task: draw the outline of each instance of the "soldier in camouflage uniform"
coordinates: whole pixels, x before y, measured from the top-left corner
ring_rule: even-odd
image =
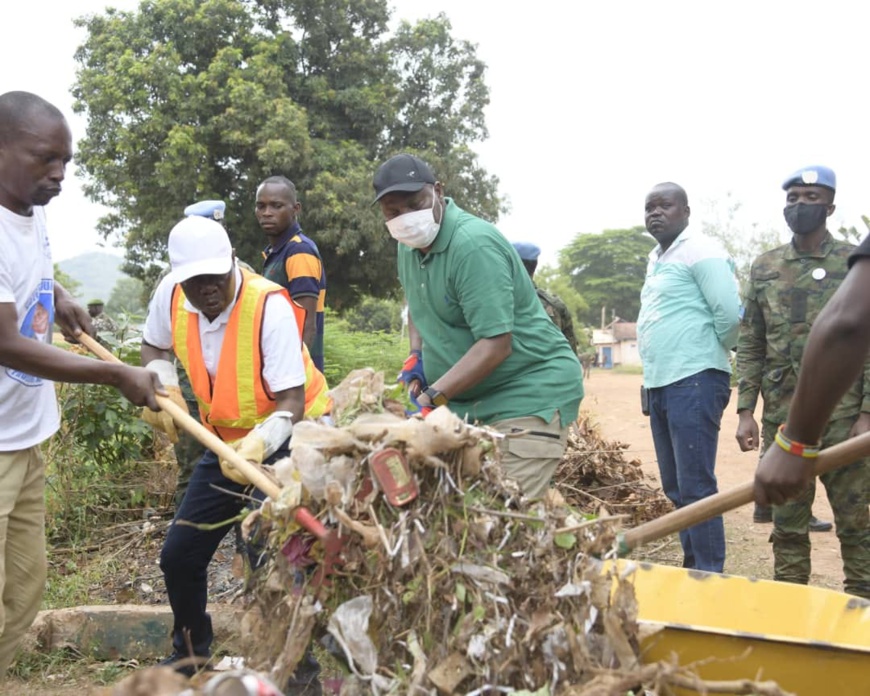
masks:
[[[117,325],[111,317],[104,313],[104,304],[102,300],[96,299],[90,301],[87,305],[88,312],[92,320],[95,331],[97,335],[104,332],[112,334],[116,334],[118,330]]]
[[[564,302],[556,296],[535,286],[538,297],[547,314],[560,330],[568,341],[574,353],[577,353],[578,345],[570,312]],[[540,248],[532,243],[522,242],[513,243],[530,277],[533,278],[537,265],[537,260],[540,254]]]
[[[847,273],[847,258],[855,246],[835,240],[826,229],[826,219],[834,210],[835,177],[832,171],[821,166],[799,171],[782,185],[787,192],[786,219],[794,234],[791,242],[761,255],[753,263],[745,294],[737,356],[739,426],[736,438],[744,451],[758,447],[758,428],[753,416],[759,392],[763,399],[761,453],[773,444],[777,428],[786,420],[810,328]],[[846,591],[870,599],[870,516],[867,509],[870,496],[870,461],[865,459],[821,476],[833,510],[843,559]],[[776,580],[807,584],[810,574],[810,541],[808,536],[815,481],[795,499],[774,507],[772,540],[775,560],[774,575]],[[820,441],[825,448],[870,429],[870,360],[861,379],[852,386],[835,409]]]

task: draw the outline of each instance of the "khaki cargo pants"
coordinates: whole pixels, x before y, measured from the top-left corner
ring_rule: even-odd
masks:
[[[501,420],[491,423],[490,427],[508,435],[528,430],[527,434],[504,438],[500,442],[501,464],[506,476],[518,482],[524,494],[531,498],[541,498],[550,486],[551,480],[567,446],[568,428],[561,426],[559,413],[557,410],[549,423],[538,417],[531,416]]]
[[[0,680],[6,672],[14,657],[21,640],[32,623],[40,607],[46,579],[45,516],[44,492],[45,482],[44,462],[38,446],[29,449],[0,453],[0,590],[2,597],[0,608]]]

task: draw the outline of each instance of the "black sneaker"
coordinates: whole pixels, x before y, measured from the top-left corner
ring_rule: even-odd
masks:
[[[199,656],[189,656],[173,651],[170,655],[159,662],[157,666],[168,667],[188,678],[193,677],[196,673],[207,665],[209,657]]]
[[[772,507],[763,507],[756,504],[753,515],[753,522],[759,524],[772,523]]]
[[[833,523],[820,520],[814,516],[812,516],[809,525],[809,532],[830,532],[833,528]]]

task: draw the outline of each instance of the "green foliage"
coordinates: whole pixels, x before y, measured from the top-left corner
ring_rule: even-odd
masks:
[[[55,262],[54,267],[54,280],[59,283],[74,297],[78,294],[81,284],[66,273]]]
[[[846,241],[856,245],[860,244],[867,235],[867,231],[860,231],[854,226],[847,227],[842,226],[837,230],[841,238]],[[870,230],[870,218],[862,215],[862,221],[867,229]]]
[[[144,316],[147,308],[145,287],[142,281],[133,277],[124,276],[117,282],[105,307],[105,312],[113,318],[122,314]]]
[[[402,303],[396,300],[380,298],[366,297],[356,306],[344,313],[342,317],[347,323],[349,330],[357,332],[380,332],[391,333],[398,332],[402,325]]]
[[[48,652],[34,651],[25,651],[19,652],[14,663],[10,668],[7,677],[30,681],[48,677],[64,671],[69,664],[76,660],[80,661],[80,656],[74,655],[72,651],[67,649],[55,649]],[[22,684],[22,690],[18,693],[26,693]]]
[[[388,385],[393,382],[409,352],[408,338],[396,333],[377,332],[373,333],[352,331],[346,321],[337,318],[330,313],[326,318],[324,343],[325,351],[325,375],[330,388],[338,385],[351,370],[367,367],[384,372],[385,381]]]
[[[47,465],[47,534],[52,541],[73,543],[89,535],[90,529],[102,515],[125,509],[140,509],[155,502],[148,500],[145,470],[153,458],[154,436],[152,429],[139,418],[139,408],[132,405],[114,388],[102,385],[58,383],[57,389],[62,418],[62,430],[44,446]],[[118,357],[131,364],[138,364],[140,338],[131,326],[122,321],[119,326],[119,339],[113,340],[111,346]]]
[[[87,180],[86,195],[113,210],[98,223],[104,237],[117,237],[126,247],[126,271],[151,286],[164,263],[167,232],[192,200],[220,197],[228,203],[226,222],[239,257],[258,266],[264,239],[253,214],[256,183],[270,174],[283,174],[295,181],[303,207],[300,223],[319,245],[330,280],[329,302],[335,309],[354,304],[361,295],[387,296],[396,289],[395,244],[386,232],[379,211],[371,206],[371,179],[376,163],[400,150],[414,150],[428,159],[459,204],[494,221],[498,214],[497,181],[480,167],[469,143],[487,136],[482,114],[488,100],[484,66],[470,43],[453,40],[445,15],[410,25],[403,22],[394,36],[389,35],[387,0],[143,0],[137,12],[111,10],[77,20],[87,35],[76,54],[75,110],[87,117],[87,135],[77,146],[77,161]]]
[[[534,283],[542,289],[556,296],[564,302],[570,312],[575,322],[582,322],[584,317],[588,315],[589,307],[588,303],[573,286],[571,277],[563,272],[558,267],[544,266],[537,269],[534,276]]]
[[[615,315],[627,321],[636,321],[640,306],[640,292],[643,284],[648,255],[655,243],[641,226],[630,229],[606,230],[597,234],[579,234],[559,254],[561,273],[570,277],[572,286],[588,304],[588,309],[578,315],[582,323],[595,326],[600,324],[601,309],[605,306],[607,322]]]

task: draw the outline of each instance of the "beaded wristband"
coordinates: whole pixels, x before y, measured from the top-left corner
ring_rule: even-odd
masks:
[[[778,428],[775,437],[775,443],[782,449],[791,454],[805,458],[811,459],[819,457],[820,445],[807,445],[790,440],[784,433],[785,423]]]

